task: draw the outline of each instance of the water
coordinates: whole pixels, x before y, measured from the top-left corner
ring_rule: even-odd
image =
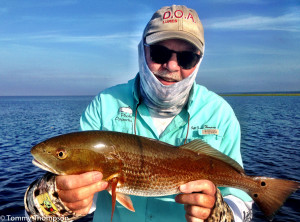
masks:
[[[38,142],[53,136],[79,130],[79,117],[93,97],[0,97],[0,119],[1,123],[0,134],[0,154],[1,158],[0,165],[0,215],[8,215],[22,217],[24,212],[23,196],[29,184],[37,178],[43,176],[44,172],[31,164],[30,148]],[[258,97],[224,97],[232,106],[240,122],[242,131],[242,152],[246,172],[253,175],[258,174],[266,176],[278,177],[300,181],[300,97]],[[278,213],[274,220],[275,222],[290,221],[296,222],[300,220],[300,191],[292,195]],[[253,222],[267,221],[255,206]],[[88,216],[80,221],[91,221],[92,216]]]
[[[242,134],[241,150],[243,158],[246,173],[250,175],[260,175],[300,181],[300,97],[272,96],[253,96],[251,97],[224,97],[232,106],[240,122]],[[298,191],[290,197],[278,213],[273,221],[284,222],[289,221],[300,222],[300,191]],[[255,206],[254,211],[255,218],[252,221],[266,221],[263,216]]]

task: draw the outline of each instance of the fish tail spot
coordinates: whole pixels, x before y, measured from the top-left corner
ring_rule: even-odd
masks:
[[[290,195],[298,189],[299,183],[294,181],[279,179],[263,177],[253,177],[253,181],[257,181],[257,188],[249,193],[255,202],[259,207],[266,217],[271,220],[275,214],[283,204]]]

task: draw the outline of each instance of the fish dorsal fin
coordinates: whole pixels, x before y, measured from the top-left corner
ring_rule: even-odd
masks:
[[[244,173],[244,169],[240,166],[240,164],[231,158],[227,156],[221,152],[215,149],[205,142],[199,139],[195,139],[197,140],[194,140],[189,143],[183,145],[178,148],[183,149],[190,150],[198,154],[201,154],[209,156],[227,163],[230,165],[239,172],[240,172]]]

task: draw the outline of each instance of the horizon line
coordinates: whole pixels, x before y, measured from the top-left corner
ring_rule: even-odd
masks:
[[[269,91],[261,92],[263,91],[260,91],[256,92],[214,92],[217,94],[221,96],[227,96],[246,95],[285,95],[300,96],[300,91]],[[85,94],[79,95],[81,94],[77,94],[71,95],[73,94],[59,95],[50,95],[52,94],[46,95],[0,95],[0,97],[74,97],[95,96],[99,93],[95,94]]]

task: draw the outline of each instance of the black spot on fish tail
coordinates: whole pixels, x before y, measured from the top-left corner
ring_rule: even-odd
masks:
[[[59,197],[58,192],[54,191],[56,192],[53,192],[53,197],[57,198],[58,200]]]
[[[253,194],[250,190],[249,194],[253,197],[253,199],[260,209],[269,220],[272,220],[275,214],[283,204],[290,195],[294,192],[298,190],[300,183],[295,181],[279,179],[263,177],[253,177],[253,180],[257,182],[258,186],[257,189],[253,190]]]

